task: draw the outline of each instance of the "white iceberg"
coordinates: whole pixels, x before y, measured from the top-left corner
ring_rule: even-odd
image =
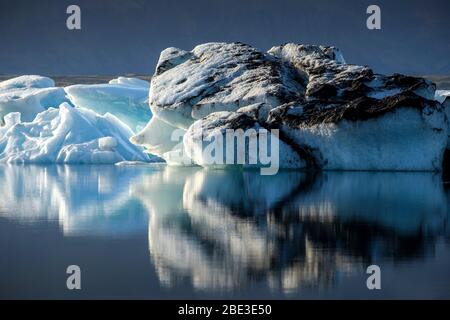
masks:
[[[163,156],[167,152],[171,151],[176,145],[182,141],[181,137],[182,138],[186,130],[176,128],[163,121],[156,117],[153,117],[146,126],[141,132],[131,137],[131,141],[136,144],[144,146],[149,153],[154,154],[159,156]],[[179,132],[179,136],[177,140],[177,132]]]
[[[436,90],[435,95],[435,97],[434,97],[437,102],[441,103],[444,108],[444,109],[447,119],[450,119],[450,90]],[[448,134],[449,136],[447,140],[447,152],[450,148],[450,122],[449,120],[448,127]],[[446,166],[445,162],[443,166]]]
[[[135,78],[120,77],[112,80],[107,84],[73,85],[64,88],[71,101],[75,106],[93,110],[97,113],[103,115],[107,113],[113,114],[127,125],[134,131],[138,131],[142,129],[150,119],[152,115],[148,104],[149,84],[147,81]]]
[[[0,123],[4,124],[4,117],[11,112],[20,112],[22,121],[32,121],[37,114],[51,107],[57,107],[62,103],[68,101],[64,89],[55,87],[54,81],[50,78],[34,75],[25,75],[0,82]]]
[[[446,100],[449,101],[450,101],[450,90],[436,90],[435,95],[435,100],[443,104],[444,102],[445,104]]]
[[[289,99],[299,98],[304,88],[299,76],[294,69],[281,63],[276,59],[258,51],[250,46],[240,43],[208,43],[197,46],[190,52],[175,48],[168,48],[162,51],[154,74],[152,78],[149,100],[153,113],[165,121],[179,128],[186,129],[195,121],[215,111],[235,111],[241,107],[260,102],[266,102],[277,105]]]
[[[144,88],[148,90],[150,85],[150,83],[149,82],[142,79],[130,77],[122,77],[122,76],[115,79],[110,80],[108,84],[115,84],[124,86],[135,87],[140,87]]]
[[[133,133],[130,129],[115,116],[107,113],[103,116],[85,108],[75,108],[64,102],[58,109],[51,108],[38,114],[32,122],[21,122],[20,113],[14,113],[7,116],[5,126],[0,129],[0,162],[15,163],[46,163],[97,164],[110,164],[125,161],[149,161],[150,157],[144,153],[142,148],[132,144],[129,140]]]
[[[133,142],[152,150],[165,150],[161,156],[171,163],[178,164],[174,156],[180,154],[178,144],[169,152],[174,142],[167,138],[175,128],[187,131],[183,139],[184,155],[200,166],[209,167],[213,161],[209,161],[210,140],[220,141],[216,145],[222,147],[223,136],[227,129],[253,131],[260,128],[268,131],[279,130],[278,138],[269,140],[279,144],[280,168],[323,170],[390,170],[437,171],[442,169],[442,162],[448,139],[449,100],[440,105],[447,93],[439,92],[435,95],[435,85],[426,79],[399,74],[387,75],[376,74],[370,67],[347,64],[338,48],[312,45],[288,44],[271,48],[268,52],[263,52],[242,43],[208,43],[195,47],[191,52],[171,47],[162,52],[152,79],[149,101],[154,116],[165,123],[165,129],[157,141],[151,137],[157,128],[155,120],[133,138]],[[247,159],[258,149],[249,144],[239,153]],[[258,153],[250,164],[262,167],[261,157]],[[219,161],[227,166],[243,166],[239,161]],[[226,151],[234,151],[234,145],[226,144]],[[214,157],[220,159],[223,155],[218,156],[214,149]],[[265,104],[262,109],[256,106]]]
[[[298,146],[309,146],[316,161],[315,165],[326,170],[350,170],[439,171],[442,166],[443,156],[447,142],[447,121],[444,113],[427,107],[423,112],[412,108],[400,108],[394,112],[385,114],[373,119],[354,121],[345,120],[335,123],[320,123],[309,126],[303,125],[293,125],[286,123],[282,125],[281,130],[286,136],[294,141]]]
[[[229,112],[225,111],[213,113],[191,125],[183,139],[185,155],[195,163],[204,167],[222,168],[239,166],[243,168],[262,168],[261,173],[266,174],[272,174],[276,172],[278,167],[289,169],[306,167],[306,163],[290,145],[280,140],[278,136],[260,125],[257,120],[266,111],[265,104],[255,104],[240,109],[236,112]]]

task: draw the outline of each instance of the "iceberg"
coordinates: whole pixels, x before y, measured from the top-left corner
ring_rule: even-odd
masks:
[[[70,100],[75,106],[90,109],[101,115],[108,113],[114,114],[119,119],[130,127],[135,132],[140,130],[145,126],[152,116],[148,103],[149,84],[147,81],[135,78],[120,77],[112,80],[107,84],[73,85],[64,88]]]
[[[435,96],[435,100],[440,103],[441,103],[444,108],[446,116],[449,121],[448,134],[449,135],[447,141],[446,151],[444,155],[445,160],[448,155],[449,150],[450,152],[450,90],[436,90]],[[444,165],[444,170],[448,169],[449,164],[444,160],[443,167]]]
[[[54,82],[51,78],[34,75],[26,75],[0,82],[0,123],[4,124],[4,117],[11,112],[20,112],[22,121],[32,121],[37,114],[51,107],[56,107],[64,102],[68,102],[64,89],[56,87]]]
[[[263,128],[258,121],[267,111],[267,104],[255,104],[250,106],[239,109],[235,112],[229,112],[225,111],[212,113],[201,120],[196,121],[188,130],[183,139],[185,155],[199,165],[206,167],[222,168],[228,166],[231,160],[232,166],[239,166],[243,168],[263,168],[262,172],[266,173],[270,172],[269,163],[273,166],[289,169],[301,168],[306,166],[306,162],[291,146],[269,131],[262,131]],[[275,149],[270,152],[277,152],[279,158],[276,164],[270,163],[272,159],[268,157],[269,149],[274,147],[278,148],[278,153]],[[236,163],[241,151],[238,147],[238,139],[244,146],[245,153],[241,155],[240,163]],[[233,132],[232,139],[230,139],[229,131]],[[238,130],[243,130],[241,135]],[[232,162],[236,158],[236,162]],[[207,142],[210,142],[209,147]]]
[[[284,134],[298,145],[310,148],[312,161],[308,166],[332,170],[351,170],[438,171],[442,168],[443,155],[447,142],[447,127],[445,114],[441,111],[430,107],[423,110],[418,110],[406,105],[394,112],[390,112],[367,120],[357,120],[343,119],[338,122],[322,122],[306,124],[296,117],[289,118],[289,114],[295,114],[301,106],[283,107],[272,112],[270,122],[280,124],[280,129]]]
[[[129,139],[133,133],[125,124],[112,114],[99,115],[91,110],[80,108],[76,108],[65,102],[57,108],[50,108],[38,114],[32,122],[22,122],[20,113],[12,113],[7,116],[5,126],[0,128],[0,162],[13,163],[53,163],[76,164],[111,164],[123,161],[151,161],[150,156],[144,153],[142,148],[132,144]]]
[[[191,51],[169,48],[162,51],[150,85],[149,104],[154,116],[151,123],[132,138],[133,142],[152,150],[157,149],[166,151],[161,156],[166,159],[174,155],[168,151],[173,145],[173,140],[169,140],[171,127],[186,131],[183,138],[184,154],[197,164],[206,167],[215,166],[209,161],[205,161],[209,145],[202,142],[223,136],[225,130],[254,129],[279,130],[280,167],[321,170],[389,170],[436,171],[441,170],[449,133],[448,118],[442,91],[436,95],[435,85],[426,79],[399,74],[387,75],[376,74],[369,67],[348,64],[338,48],[327,46],[305,45],[291,43],[274,47],[265,53],[243,43],[208,43],[197,46]],[[165,123],[164,137],[155,142],[151,137],[156,128],[156,118]],[[250,148],[247,144],[240,152],[243,158],[249,158]],[[236,167],[236,163],[227,163],[226,167]]]
[[[444,102],[450,103],[450,90],[436,90],[435,95],[435,100],[443,104],[446,103]]]
[[[149,101],[153,114],[159,117],[170,124],[186,130],[195,121],[213,112],[220,111],[235,111],[241,107],[260,102],[268,102],[277,105],[287,100],[298,98],[302,93],[302,79],[295,69],[249,46],[239,43],[208,43],[197,46],[190,52],[175,48],[169,48],[162,51],[151,82]]]
[[[175,136],[177,128],[174,127],[154,116],[140,133],[135,135],[131,137],[131,141],[136,144],[144,146],[149,153],[154,154],[159,156],[163,156],[167,152],[171,151],[179,142]],[[183,136],[186,130],[178,129],[179,135]]]

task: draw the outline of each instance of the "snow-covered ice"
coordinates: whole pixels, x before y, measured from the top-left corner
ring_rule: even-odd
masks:
[[[450,101],[450,90],[436,90],[435,95],[435,100],[441,103],[443,103],[447,100],[448,101]]]
[[[235,111],[241,107],[254,103],[270,101],[276,105],[289,98],[301,97],[301,80],[293,69],[247,45],[240,43],[208,43],[197,46],[190,52],[175,48],[165,49],[161,54],[152,80],[149,101],[154,114],[174,126],[186,129],[196,120],[216,111]]]
[[[108,113],[102,116],[90,110],[82,108],[75,108],[67,103],[63,103],[57,108],[51,108],[38,114],[32,122],[22,122],[18,113],[9,114],[6,118],[6,125],[0,129],[0,162],[17,163],[42,163],[101,164],[114,163],[122,161],[149,161],[150,157],[144,153],[142,148],[132,144],[129,140],[133,132],[116,117]]]
[[[35,75],[25,75],[0,82],[0,123],[4,123],[4,118],[8,113],[15,112],[20,112],[23,121],[32,121],[38,113],[43,111],[50,107],[57,107],[63,102],[68,101],[63,88],[56,88],[53,80],[49,78]]]
[[[279,129],[280,167],[349,170],[440,170],[448,139],[450,107],[441,105],[447,92],[437,92],[435,98],[435,85],[426,79],[398,74],[388,75],[376,74],[369,67],[347,64],[339,50],[334,47],[295,44],[291,43],[271,48],[268,52],[263,52],[242,43],[207,43],[195,47],[191,52],[171,47],[162,52],[152,80],[149,101],[154,117],[147,127],[132,138],[134,143],[144,146],[149,150],[163,150],[166,155],[172,156],[169,148],[181,149],[168,139],[175,128],[186,130],[183,140],[185,154],[198,165],[209,166],[204,157],[208,143],[202,143],[223,136],[226,129]],[[254,116],[254,105],[265,104],[264,113]],[[165,127],[158,139],[154,139],[158,127]],[[251,152],[246,145],[245,156]]]
[[[336,47],[291,44],[276,46],[265,53],[243,43],[209,43],[196,46],[191,52],[171,47],[162,51],[151,84],[141,79],[120,77],[104,84],[76,85],[56,89],[53,79],[39,76],[24,76],[0,82],[0,162],[71,163],[115,163],[125,161],[150,161],[151,156],[143,154],[143,150],[166,160],[169,165],[210,165],[205,156],[205,141],[227,141],[224,137],[228,130],[254,130],[259,138],[262,131],[269,132],[268,144],[278,146],[279,168],[355,170],[441,170],[444,150],[449,147],[450,91],[436,91],[430,80],[398,74],[386,76],[374,73],[369,67],[347,64],[341,52]],[[243,167],[264,167],[259,147],[250,151],[252,145],[246,143],[243,158],[249,160]],[[232,147],[237,154],[236,147],[223,144],[224,154]],[[243,165],[222,159],[228,166]]]
[[[0,162],[19,163],[114,163],[122,161],[141,161],[146,162],[157,159],[144,153],[144,149],[131,143],[129,139],[133,134],[133,130],[137,130],[146,125],[151,116],[148,100],[149,83],[141,79],[121,77],[111,80],[109,84],[89,85],[76,85],[63,88],[55,87],[55,82],[47,77],[30,75],[13,78],[0,83]]]
[[[118,118],[129,126],[135,132],[140,130],[145,126],[152,116],[148,103],[149,85],[147,81],[135,78],[120,77],[112,80],[107,84],[74,85],[64,88],[68,96],[75,106],[90,109],[101,115],[108,113],[114,114]]]
[[[238,165],[244,168],[258,167],[267,167],[275,165],[279,168],[302,168],[306,166],[305,161],[286,143],[279,139],[279,137],[259,125],[258,121],[252,121],[249,115],[253,112],[264,113],[264,104],[256,104],[251,106],[239,109],[238,112],[229,112],[225,111],[213,113],[200,120],[198,120],[192,125],[184,136],[183,142],[186,155],[193,160],[196,164],[206,167],[223,168],[237,165],[234,159],[241,159]],[[249,121],[250,126],[244,127],[242,124]],[[276,157],[270,157],[273,153],[277,153]],[[267,160],[277,161],[277,163],[271,163]],[[239,139],[240,146],[237,144]],[[244,131],[237,131],[241,129]]]
[[[172,150],[176,145],[182,142],[182,138],[186,130],[176,128],[161,120],[157,117],[153,117],[142,131],[131,138],[131,141],[136,144],[144,146],[149,153],[161,156],[165,153]]]
[[[310,147],[315,155],[319,168],[335,170],[415,170],[419,171],[428,170],[441,170],[443,155],[447,141],[447,124],[444,113],[436,111],[424,116],[420,111],[410,108],[403,108],[376,118],[363,121],[352,121],[344,120],[337,123],[323,123],[311,126],[300,126],[292,128],[288,125],[283,125],[280,130],[298,144]]]

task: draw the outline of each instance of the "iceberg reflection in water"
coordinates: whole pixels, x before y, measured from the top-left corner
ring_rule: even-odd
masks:
[[[154,165],[149,166],[0,166],[0,172],[2,199],[0,203],[0,217],[33,228],[34,223],[44,220],[57,221],[65,236],[114,239],[135,234],[148,233],[148,244],[151,262],[161,286],[172,292],[188,288],[197,292],[236,292],[244,288],[263,287],[269,292],[286,294],[323,288],[331,290],[354,274],[365,276],[365,268],[371,264],[405,264],[410,265],[433,258],[437,243],[445,243],[446,258],[450,255],[448,240],[450,235],[448,197],[440,175],[430,173],[340,172],[309,173],[290,171],[281,172],[275,176],[261,176],[258,171],[219,171],[196,168],[173,168]]]
[[[233,172],[200,170],[181,179],[178,171],[173,172],[169,170],[157,174],[140,188],[151,190],[147,194],[148,208],[152,213],[149,230],[149,245],[152,258],[162,282],[168,286],[176,286],[178,281],[187,279],[198,289],[231,289],[248,285],[255,281],[266,281],[269,287],[278,290],[288,291],[307,286],[332,286],[339,275],[354,271],[363,272],[373,261],[411,259],[425,256],[437,237],[448,235],[448,216],[447,201],[439,176],[425,173],[324,173],[317,175],[294,172],[283,172],[273,177],[261,176],[256,172]],[[153,188],[163,184],[170,193],[161,197]],[[175,194],[168,209],[166,200],[170,194]]]

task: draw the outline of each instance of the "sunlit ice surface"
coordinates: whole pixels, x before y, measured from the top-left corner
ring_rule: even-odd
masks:
[[[347,172],[310,173],[294,171],[280,171],[276,176],[260,176],[259,171],[221,170],[207,170],[200,168],[175,168],[157,164],[140,166],[54,166],[8,165],[0,166],[1,193],[0,210],[0,296],[30,298],[352,298],[450,298],[449,194],[440,174],[431,173]],[[66,289],[66,266],[78,264],[82,271],[82,290],[75,292]],[[382,290],[375,292],[366,288],[366,267],[372,264],[378,264],[382,271]]]

